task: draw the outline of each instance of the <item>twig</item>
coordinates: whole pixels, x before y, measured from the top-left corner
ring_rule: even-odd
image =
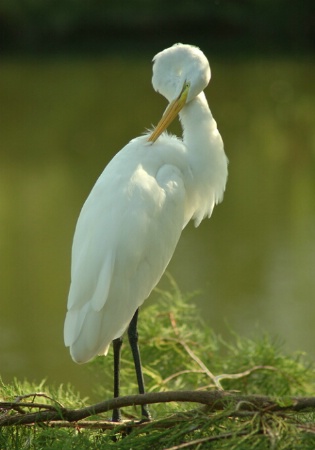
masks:
[[[233,374],[224,374],[214,375],[206,366],[202,361],[192,350],[187,343],[187,342],[180,338],[180,334],[177,326],[176,321],[174,314],[171,311],[169,314],[171,325],[177,338],[167,338],[170,340],[174,341],[180,344],[194,361],[201,367],[201,372],[206,374],[212,381],[217,389],[223,390],[221,383],[222,380],[229,379],[238,379],[251,375],[254,371],[261,370],[268,370],[277,371],[278,369],[272,366],[266,365],[258,365],[239,373]],[[187,372],[200,372],[200,371],[190,371],[182,371],[172,375],[162,382],[163,384],[170,380],[176,376],[180,375]]]
[[[188,370],[183,370],[175,373],[171,375],[163,380],[162,379],[162,384],[166,384],[174,378],[175,378],[179,376],[184,374],[199,373],[204,373],[204,370],[190,370],[186,369]]]
[[[301,429],[306,432],[310,433],[315,434],[315,428],[314,424],[297,424],[297,428]]]
[[[177,337],[179,338],[175,339],[169,338],[170,340],[174,340],[183,346],[183,347],[190,356],[201,368],[204,373],[209,376],[209,377],[213,382],[215,386],[217,389],[222,391],[223,389],[218,378],[212,373],[200,359],[190,348],[186,342],[182,339],[180,337],[179,331],[177,327],[175,318],[172,312],[169,314],[172,327]]]
[[[266,370],[277,371],[278,369],[272,366],[266,365],[258,365],[239,373],[233,374],[221,374],[216,376],[217,380],[230,379],[239,379],[248,376],[254,372],[260,370]]]
[[[179,450],[190,447],[207,442],[220,440],[221,439],[226,439],[237,436],[243,436],[247,434],[249,434],[245,431],[240,431],[242,432],[234,433],[222,433],[218,435],[214,436],[210,436],[203,438],[198,439],[171,447],[163,450]]]
[[[33,398],[32,405],[36,397],[42,397],[47,399],[56,404],[60,407],[62,408],[63,406],[61,403],[47,394],[43,392],[37,392],[39,393],[34,392],[36,393],[32,393],[16,396],[15,401],[17,403],[21,402],[21,400],[28,398],[33,397]]]

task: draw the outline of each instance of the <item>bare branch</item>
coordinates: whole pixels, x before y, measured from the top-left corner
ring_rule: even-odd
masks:
[[[209,413],[221,410],[225,408],[232,408],[236,411],[269,411],[267,412],[292,411],[298,412],[308,409],[315,410],[315,397],[293,397],[284,401],[278,400],[268,396],[250,395],[242,395],[234,392],[222,391],[168,391],[170,392],[147,393],[116,398],[86,407],[77,409],[71,409],[58,406],[55,407],[47,405],[46,410],[17,414],[14,410],[16,402],[11,403],[12,410],[8,411],[10,404],[9,402],[0,403],[0,409],[7,411],[0,418],[0,426],[19,425],[63,420],[69,422],[76,422],[91,416],[107,412],[115,408],[147,404],[171,402],[189,402],[202,404],[206,406],[205,411]],[[23,402],[19,407],[36,408],[37,404]],[[40,408],[43,404],[39,404]]]
[[[169,313],[171,325],[177,338],[175,339],[169,338],[169,340],[173,340],[179,343],[185,350],[189,355],[199,366],[202,370],[213,382],[215,387],[219,390],[223,390],[223,389],[218,378],[211,372],[201,360],[191,349],[188,345],[186,341],[180,338],[180,334],[177,326],[175,317],[174,317],[173,313]]]

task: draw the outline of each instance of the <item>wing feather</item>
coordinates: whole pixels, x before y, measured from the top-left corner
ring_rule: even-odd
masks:
[[[166,164],[157,145],[149,147],[143,144],[145,138],[138,138],[127,145],[109,164],[97,182],[82,209],[75,232],[72,255],[72,277],[68,303],[68,312],[65,323],[65,342],[70,348],[72,358],[78,362],[86,362],[98,354],[106,354],[112,340],[122,335],[136,310],[148,296],[160,279],[174,252],[185,221],[185,187],[183,183],[183,175],[177,164]],[[174,140],[173,146],[182,149],[183,144]]]

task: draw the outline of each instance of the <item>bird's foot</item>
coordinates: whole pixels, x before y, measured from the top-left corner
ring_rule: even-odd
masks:
[[[120,409],[113,409],[112,418],[112,422],[121,422],[122,418],[121,420],[121,414]]]
[[[139,422],[148,422],[152,420],[152,418],[147,405],[143,405],[141,408],[141,421]]]

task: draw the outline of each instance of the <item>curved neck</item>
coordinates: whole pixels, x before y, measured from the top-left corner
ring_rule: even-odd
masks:
[[[207,150],[211,140],[211,136],[209,133],[210,129],[216,128],[216,123],[214,120],[208,105],[204,92],[201,92],[200,94],[187,104],[179,114],[183,130],[183,140],[186,146],[191,149],[197,147],[199,152],[203,149]]]
[[[180,114],[180,118],[183,130],[183,142],[187,151],[187,156],[193,180],[189,190],[190,200],[188,203],[188,217],[194,219],[197,226],[205,216],[210,217],[214,205],[222,199],[227,177],[227,159],[224,152],[222,140],[217,128],[216,122],[212,116],[205,96],[202,92],[184,107]]]

